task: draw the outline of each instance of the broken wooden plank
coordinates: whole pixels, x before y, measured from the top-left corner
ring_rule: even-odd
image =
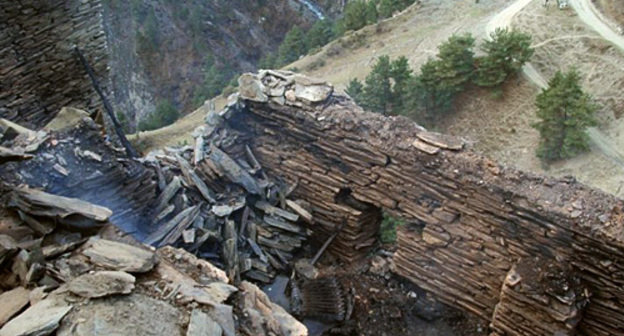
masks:
[[[44,258],[47,259],[53,258],[60,255],[70,251],[76,248],[80,245],[86,241],[86,239],[77,239],[79,240],[58,245],[56,244],[44,246],[41,250]]]
[[[267,256],[257,243],[249,238],[246,239],[252,249],[252,250],[263,262],[267,262],[268,260]]]
[[[336,230],[326,241],[313,258],[310,262],[311,265],[314,265],[322,255],[324,252],[346,225],[347,221],[343,221],[339,227]]]
[[[457,151],[463,149],[464,144],[462,140],[456,137],[439,133],[426,131],[422,131],[417,134],[417,137],[423,141],[440,148],[453,150]]]
[[[14,335],[18,336],[27,335],[48,335],[53,333],[58,327],[64,316],[72,309],[72,305],[70,305],[60,298],[50,299],[48,298],[37,303],[4,325],[0,330],[0,335]]]
[[[260,260],[256,258],[252,258],[254,259],[251,259],[251,265],[254,269],[267,273],[270,271],[268,262],[265,262]]]
[[[244,235],[247,231],[247,225],[248,223],[251,210],[248,206],[245,206],[241,218],[241,222],[239,230],[239,237],[243,237]]]
[[[17,210],[18,215],[20,219],[36,232],[41,235],[46,235],[52,232],[56,227],[55,223],[50,221],[45,221],[47,220],[40,221],[30,216],[21,210]]]
[[[293,213],[271,205],[265,201],[260,200],[255,203],[255,207],[265,212],[266,214],[278,216],[292,222],[296,222],[299,218],[299,215]]]
[[[268,274],[257,270],[252,270],[245,273],[245,276],[254,280],[259,281],[265,283],[269,283],[273,280],[273,275]]]
[[[195,173],[193,169],[190,165],[185,159],[178,155],[175,155],[183,174],[189,182],[197,188],[202,196],[210,203],[212,204],[216,202],[216,197],[214,193],[207,186],[203,180]]]
[[[30,291],[22,287],[17,287],[13,289],[0,294],[0,302],[2,303],[0,306],[0,326],[4,325],[7,322],[20,311],[29,303],[29,297]]]
[[[9,202],[9,207],[16,207],[30,215],[37,216],[50,217],[59,219],[68,219],[75,216],[84,217],[99,222],[106,222],[113,212],[107,208],[95,205],[91,203],[74,198],[59,196],[51,194],[24,186],[20,186],[13,190],[11,199]],[[75,221],[67,220],[64,222],[71,223]]]
[[[159,213],[156,216],[153,221],[154,223],[158,223],[173,212],[175,209],[175,205],[172,204],[168,206]]]
[[[0,234],[0,265],[6,260],[10,258],[16,254],[19,248],[17,241],[12,237],[4,234]]]
[[[285,243],[277,239],[272,239],[260,236],[258,238],[258,243],[265,246],[287,252],[291,252],[297,247],[286,243]]]
[[[124,243],[102,239],[91,238],[87,243],[87,248],[81,253],[90,258],[91,263],[114,270],[123,271],[131,273],[142,273],[150,271],[157,264],[157,256],[151,251]]]
[[[204,158],[204,138],[202,135],[198,135],[196,139],[194,151],[194,164],[197,166]]]
[[[221,204],[215,205],[211,208],[211,212],[215,214],[216,216],[221,217],[226,217],[238,210],[242,208],[246,205],[246,200],[244,195],[233,200],[231,200],[226,204]]]

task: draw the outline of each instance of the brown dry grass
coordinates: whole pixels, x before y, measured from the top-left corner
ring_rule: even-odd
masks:
[[[624,3],[620,0],[592,0],[598,9],[599,8],[604,15],[611,20],[616,24],[624,27]]]
[[[173,124],[156,130],[136,133],[128,136],[129,139],[139,151],[145,154],[150,151],[168,146],[172,146],[186,144],[192,144],[194,140],[191,135],[192,131],[197,127],[202,125],[206,116],[207,108],[203,106],[180,119]],[[220,96],[214,99],[216,109],[219,110],[225,106],[227,100],[224,97]]]
[[[544,9],[537,0],[532,2],[514,20],[513,25],[532,34],[536,51],[532,61],[536,69],[548,80],[557,70],[567,70],[575,67],[582,75],[584,88],[595,97],[601,107],[598,113],[599,128],[608,137],[609,141],[620,147],[624,144],[624,120],[621,116],[624,109],[624,96],[620,95],[624,88],[624,55],[616,48],[604,40],[595,32],[578,18],[573,10],[560,11],[553,6]],[[573,175],[583,182],[620,196],[624,196],[621,189],[624,182],[624,172],[596,150],[570,160],[563,161],[549,167],[547,173],[553,175]],[[544,169],[539,162],[529,158],[517,156],[522,159],[518,167],[539,172]],[[528,144],[532,142],[537,144],[536,140],[527,137],[520,142]],[[506,161],[507,154],[498,158]],[[513,155],[515,151],[509,151]]]

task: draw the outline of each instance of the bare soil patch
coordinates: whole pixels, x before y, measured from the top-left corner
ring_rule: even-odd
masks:
[[[614,23],[620,26],[620,27],[624,27],[624,2],[617,0],[592,0],[595,6],[608,18]]]

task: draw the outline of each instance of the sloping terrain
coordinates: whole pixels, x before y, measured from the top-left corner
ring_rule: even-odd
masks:
[[[616,0],[591,0],[602,13],[610,20],[613,25],[622,29],[624,26],[624,3],[620,1]]]
[[[219,74],[226,77],[235,73],[254,70],[259,59],[267,53],[275,51],[286,33],[295,25],[308,27],[319,18],[299,0],[277,1],[190,1],[176,2],[160,0],[140,1],[123,1],[109,0],[103,2],[103,16],[111,53],[111,76],[115,101],[121,113],[125,114],[131,127],[154,111],[159,102],[168,101],[184,115],[202,103],[197,98],[199,88],[204,84],[206,68],[214,64],[221,70]],[[332,13],[339,10],[336,4],[328,4],[322,8]]]
[[[553,5],[544,9],[539,1],[508,2],[502,1],[489,1],[476,4],[472,1],[460,1],[448,2],[431,0],[414,5],[395,17],[350,33],[324,47],[319,53],[307,56],[287,67],[332,82],[338,90],[344,89],[348,81],[353,78],[363,79],[379,55],[407,56],[413,70],[417,71],[422,63],[435,55],[437,45],[453,33],[470,32],[477,37],[484,37],[492,21],[501,19],[498,14],[512,5],[521,4],[520,9],[527,5],[518,15],[514,9],[506,20],[519,28],[532,34],[536,51],[531,68],[535,76],[547,79],[558,70],[576,66],[584,76],[586,89],[596,97],[602,106],[599,115],[600,125],[592,144],[594,150],[572,159],[545,166],[534,155],[540,136],[530,125],[536,121],[534,101],[540,89],[522,77],[506,82],[501,99],[494,98],[487,90],[471,89],[458,99],[454,114],[437,126],[437,130],[464,137],[479,151],[505,164],[527,170],[557,176],[571,175],[588,184],[622,196],[622,171],[617,157],[599,146],[606,143],[607,149],[620,147],[624,142],[624,135],[620,131],[620,114],[624,105],[621,94],[624,65],[622,54],[578,18],[573,10],[560,11]],[[180,126],[193,124],[187,120],[156,133],[158,140],[149,134],[142,138],[148,143],[155,144],[177,143],[162,139],[173,133],[177,142],[184,138],[179,135],[190,133],[190,129],[181,130]]]
[[[451,1],[427,0],[413,5],[394,17],[384,20],[379,23],[348,34],[324,47],[319,53],[303,58],[286,68],[295,68],[309,75],[334,83],[339,89],[344,88],[351,78],[363,79],[368,73],[376,58],[382,55],[388,55],[392,58],[406,55],[412,68],[416,70],[429,58],[435,56],[439,44],[455,33],[469,32],[476,36],[484,36],[485,26],[490,17],[505,7],[506,1],[493,0],[481,2],[477,4],[473,1]]]

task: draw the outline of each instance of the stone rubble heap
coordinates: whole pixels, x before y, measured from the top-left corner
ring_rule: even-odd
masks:
[[[0,279],[2,305],[0,309],[0,336],[49,335],[91,335],[97,330],[97,334],[152,335],[156,329],[161,334],[196,336],[221,335],[233,336],[245,332],[257,335],[307,335],[307,329],[280,307],[271,303],[256,285],[243,281],[239,287],[231,286],[225,272],[183,250],[167,246],[155,250],[122,237],[106,222],[111,214],[110,210],[79,200],[57,196],[26,188],[11,190],[11,203],[15,198],[15,210],[5,208],[0,219],[0,260],[3,269]],[[84,233],[86,228],[101,228],[103,223],[107,224],[104,230],[87,240]],[[83,233],[73,236],[65,232],[69,228]],[[40,228],[28,236],[19,236],[35,228]],[[54,242],[58,238],[65,240],[61,243]]]
[[[293,256],[289,254],[305,240],[307,231],[297,224],[301,213],[306,219],[310,216],[297,202],[285,198],[273,183],[261,184],[248,204],[246,190],[224,177],[208,186],[196,187],[201,181],[184,157],[188,151],[177,151],[173,158],[163,154],[162,161],[141,163],[124,159],[122,152],[103,142],[96,126],[89,120],[77,120],[61,131],[32,132],[15,126],[0,128],[1,149],[5,154],[0,171],[3,177],[0,213],[0,296],[12,303],[0,308],[0,335],[85,335],[94,333],[150,335],[156,330],[168,335],[233,335],[243,333],[257,335],[307,335],[307,329],[282,308],[272,303],[255,284],[238,280],[240,272],[245,278],[267,281],[275,274],[274,265],[285,267]],[[216,247],[215,259],[228,268],[227,273],[186,251],[165,246],[165,241],[187,247]],[[129,232],[145,230],[135,236],[161,247],[156,250],[118,233],[111,223]],[[226,157],[220,160],[238,175],[248,179],[252,176]],[[289,205],[293,212],[274,206],[281,200]],[[160,220],[138,221],[137,217],[160,216]],[[213,197],[212,202],[204,198],[206,189]],[[38,188],[65,193],[60,195],[42,191]],[[157,193],[159,181],[165,186]],[[111,204],[113,211],[102,204]],[[231,174],[230,169],[220,174]]]

